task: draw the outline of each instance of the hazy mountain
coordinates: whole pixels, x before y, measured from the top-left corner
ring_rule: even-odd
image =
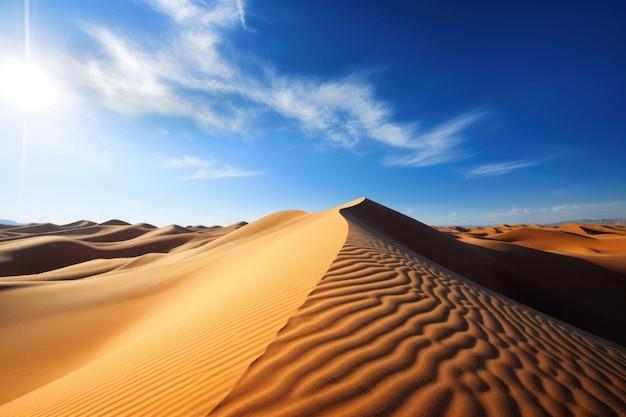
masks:
[[[553,223],[548,224],[551,225],[561,225],[570,223],[579,224],[588,224],[611,225],[626,225],[626,218],[616,218],[614,219],[580,219],[564,221]]]

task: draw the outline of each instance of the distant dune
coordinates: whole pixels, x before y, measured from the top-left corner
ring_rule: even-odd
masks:
[[[432,228],[369,200],[361,199],[312,215],[296,210],[273,213],[250,224],[238,223],[227,227],[131,225],[118,219],[99,224],[82,220],[67,225],[39,224],[6,226],[0,229],[0,416],[522,416],[626,416],[626,227],[570,224],[559,226],[513,225],[479,228]]]

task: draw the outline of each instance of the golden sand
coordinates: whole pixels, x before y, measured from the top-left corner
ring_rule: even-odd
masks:
[[[247,225],[238,224],[223,228],[133,225],[118,221],[99,224],[83,221],[65,225],[2,226],[0,237],[0,416],[103,416],[118,415],[243,416],[389,416],[626,416],[625,298],[626,228],[570,225],[552,228],[520,225],[484,228],[436,230],[362,198],[333,209],[311,214],[298,211],[278,212]]]

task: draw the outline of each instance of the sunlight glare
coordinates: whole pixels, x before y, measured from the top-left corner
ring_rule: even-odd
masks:
[[[33,112],[49,110],[59,102],[60,98],[60,92],[58,84],[51,75],[47,73],[40,67],[30,62],[24,60],[12,59],[0,63],[0,97],[8,104],[18,108],[26,112]]]

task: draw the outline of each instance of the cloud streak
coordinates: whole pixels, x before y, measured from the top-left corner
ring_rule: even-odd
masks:
[[[550,211],[557,213],[564,213],[571,214],[578,213],[586,215],[592,215],[601,216],[606,214],[607,212],[620,210],[626,213],[626,202],[610,202],[606,203],[597,203],[575,204],[565,204],[551,207]]]
[[[593,219],[623,217],[620,213],[626,213],[626,202],[610,202],[606,203],[595,203],[563,204],[555,205],[551,207],[547,206],[535,208],[524,208],[514,207],[506,211],[492,212],[486,215],[490,220],[501,221],[515,217],[522,219],[522,220],[534,218],[533,222],[544,223],[551,223],[559,221],[563,221],[579,219]]]
[[[227,178],[233,178],[263,175],[263,172],[250,170],[227,165],[219,167],[215,160],[204,160],[196,157],[188,156],[180,158],[170,158],[161,162],[160,166],[163,168],[175,169],[194,170],[193,174],[181,177],[181,179],[186,180],[218,179]]]
[[[262,63],[252,70],[239,64],[236,53],[229,49],[229,34],[241,27],[247,29],[245,7],[243,0],[219,0],[210,4],[191,0],[144,0],[145,4],[169,19],[171,34],[159,34],[159,38],[146,36],[130,38],[98,25],[86,26],[86,33],[100,48],[98,54],[75,60],[75,64],[83,75],[86,84],[92,86],[100,103],[113,111],[130,116],[137,116],[154,114],[189,118],[206,130],[242,133],[254,131],[255,118],[269,114],[278,114],[307,136],[349,149],[366,142],[382,144],[390,154],[383,162],[391,166],[423,167],[467,158],[470,154],[462,149],[465,130],[484,115],[480,113],[464,114],[428,129],[420,129],[418,123],[397,121],[392,106],[376,96],[374,88],[363,75],[354,74],[338,79],[322,81],[275,72],[272,63]]]
[[[245,11],[244,6],[242,0],[236,0],[236,4],[240,22],[243,28],[247,30],[246,22],[245,19]]]
[[[493,212],[488,214],[488,218],[495,219],[505,217],[516,217],[522,215],[526,215],[531,214],[532,210],[529,208],[522,208],[514,207],[509,210],[504,212]]]
[[[203,168],[199,169],[191,176],[187,178],[191,180],[202,179],[210,179],[233,178],[263,175],[263,172],[257,171],[252,171],[244,169],[228,166],[218,169],[212,169],[214,170]]]
[[[396,146],[403,149],[405,151],[400,155],[393,156],[386,159],[386,165],[392,165],[418,167],[428,166],[463,159],[471,155],[466,151],[458,147],[464,140],[462,133],[467,127],[484,115],[481,113],[468,113],[448,122],[439,125],[427,132],[410,136]],[[391,137],[397,137],[392,133]]]
[[[465,178],[475,178],[489,176],[498,176],[506,174],[516,170],[531,166],[538,165],[539,161],[511,161],[509,162],[486,164],[468,171],[464,175]]]
[[[214,161],[210,160],[202,160],[196,157],[186,156],[181,158],[171,158],[164,160],[161,164],[162,167],[167,168],[189,168],[208,167],[214,164]]]

